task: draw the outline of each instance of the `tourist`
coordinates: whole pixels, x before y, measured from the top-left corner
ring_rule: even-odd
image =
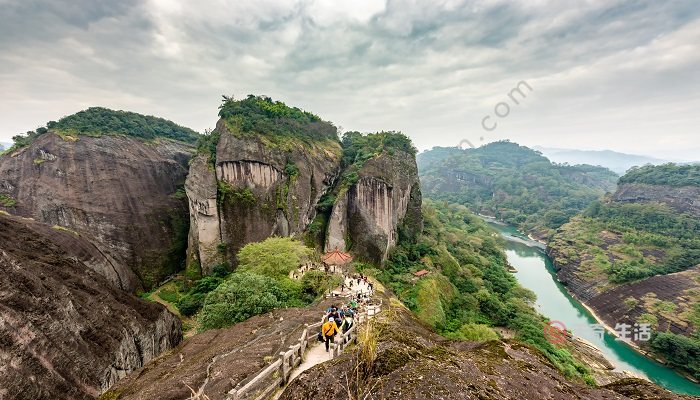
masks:
[[[325,340],[325,344],[326,352],[329,352],[330,343],[334,343],[334,337],[338,332],[338,328],[335,321],[333,317],[330,317],[328,321],[322,327],[322,333]]]

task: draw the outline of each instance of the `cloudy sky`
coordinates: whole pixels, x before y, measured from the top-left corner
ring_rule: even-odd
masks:
[[[214,126],[221,95],[264,94],[313,112],[349,131],[401,130],[410,136],[420,149],[457,145],[463,138],[475,144],[506,138],[527,145],[589,149],[610,149],[677,159],[700,159],[700,1],[536,0],[521,1],[387,0],[158,0],[144,1],[122,0],[0,0],[0,141],[76,111],[96,105],[162,116],[200,131]],[[520,85],[527,97],[507,95],[522,80],[533,89]]]

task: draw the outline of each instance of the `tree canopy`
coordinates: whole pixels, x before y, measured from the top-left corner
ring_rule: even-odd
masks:
[[[684,186],[700,186],[700,164],[695,164],[681,165],[670,163],[660,165],[648,165],[641,167],[636,167],[629,170],[625,175],[620,178],[619,183],[622,184],[637,183],[655,185],[663,185],[679,187]]]
[[[424,196],[465,205],[476,212],[492,215],[523,230],[537,229],[552,232],[606,192],[613,189],[618,176],[606,168],[584,165],[575,166],[554,164],[537,151],[506,141],[489,144],[476,149],[461,150],[456,148],[449,150],[440,148],[421,154],[419,166]]]

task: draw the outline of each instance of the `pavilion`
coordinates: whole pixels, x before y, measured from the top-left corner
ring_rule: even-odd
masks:
[[[349,264],[353,259],[351,255],[347,253],[339,251],[337,247],[335,249],[324,254],[321,259],[327,270],[329,270],[332,272],[336,272],[336,268],[339,267],[343,268]]]

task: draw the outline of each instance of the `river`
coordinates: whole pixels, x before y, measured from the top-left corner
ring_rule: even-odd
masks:
[[[550,320],[563,322],[568,330],[599,348],[607,358],[619,369],[633,372],[650,380],[667,389],[678,393],[700,395],[700,386],[676,373],[671,369],[639,353],[623,342],[616,340],[614,336],[606,332],[602,338],[591,325],[597,324],[596,319],[575,299],[567,291],[557,280],[551,260],[545,253],[542,245],[529,239],[514,228],[489,222],[491,226],[498,230],[506,240],[505,250],[509,263],[519,271],[514,274],[521,285],[537,294],[536,309]]]

